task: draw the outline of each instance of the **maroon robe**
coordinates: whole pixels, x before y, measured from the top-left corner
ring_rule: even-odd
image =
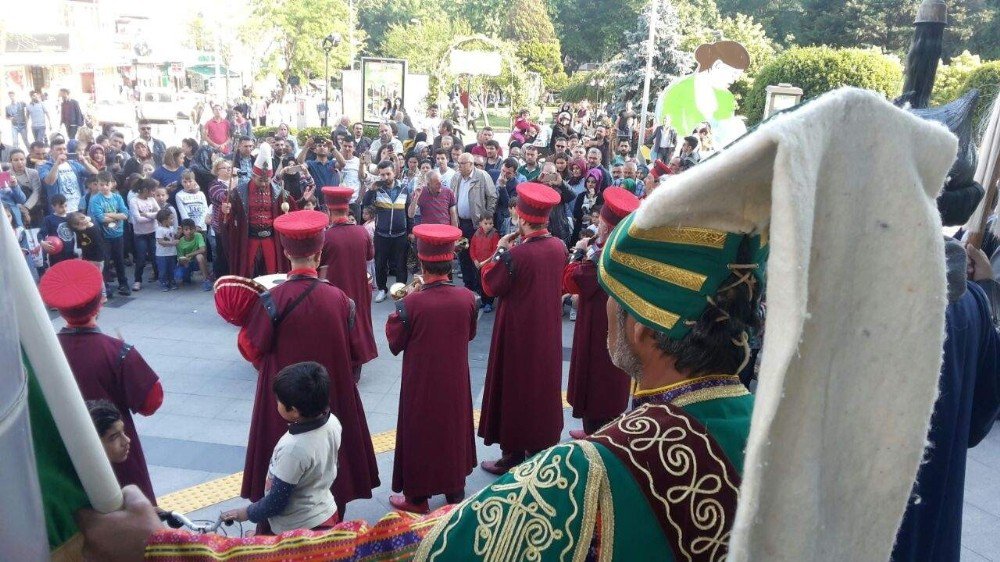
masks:
[[[390,349],[394,355],[404,351],[392,486],[393,490],[411,498],[464,492],[466,477],[476,465],[468,352],[468,342],[475,337],[478,318],[477,298],[467,289],[441,281],[427,285],[398,302],[394,313],[387,318],[386,331]]]
[[[250,278],[254,277],[254,264],[247,256],[249,235],[248,202],[243,199],[246,190],[234,189],[228,195],[228,200],[231,204],[231,209],[229,215],[223,215],[223,225],[222,242],[225,246],[227,263],[230,274]],[[283,199],[281,190],[272,189],[273,196],[272,211],[274,219],[283,214],[281,203],[287,200],[290,206],[289,212],[297,210],[297,204],[290,195]],[[271,238],[277,249],[278,259],[278,272],[287,272],[290,268],[290,264],[284,255],[279,235],[275,234]],[[254,180],[250,181],[251,188]]]
[[[534,452],[556,444],[559,440],[563,425],[561,386],[562,376],[562,264],[566,263],[567,251],[562,241],[543,231],[528,238],[482,267],[482,286],[488,295],[501,297],[495,322],[486,378],[479,433],[487,445],[499,443],[505,453]]]
[[[159,378],[137,351],[119,339],[103,334],[96,328],[64,328],[58,335],[59,340],[84,399],[89,400],[105,399],[114,403],[121,413],[125,432],[131,442],[129,455],[123,463],[113,463],[112,467],[121,485],[135,484],[155,505],[155,497],[142,447],[133,422],[132,413],[138,413],[144,410],[151,393],[159,392],[162,400],[162,391],[159,387]]]
[[[608,297],[597,281],[597,267],[598,257],[568,264],[564,272],[564,283],[567,293],[579,295],[577,320],[575,324],[566,400],[573,406],[573,417],[597,421],[607,420],[623,413],[627,407],[631,380],[624,372],[613,365],[607,348],[608,320],[606,305]]]
[[[278,315],[286,314],[276,329],[262,301],[254,307],[239,335],[239,347],[244,356],[251,360],[259,372],[241,492],[242,497],[255,501],[262,498],[270,460],[277,441],[289,427],[277,411],[272,385],[275,377],[282,368],[302,361],[315,361],[324,366],[329,374],[330,411],[342,424],[342,439],[338,457],[338,473],[332,489],[336,503],[341,506],[354,499],[372,497],[371,490],[379,485],[378,471],[370,433],[352,371],[352,358],[356,352],[349,334],[353,327],[354,304],[341,290],[315,277],[315,271],[297,270],[289,275],[289,280],[268,291]],[[314,283],[319,284],[295,308],[288,312],[291,304]]]
[[[340,289],[355,302],[355,336],[358,342],[355,366],[366,363],[379,356],[373,331],[371,308],[372,290],[367,274],[367,261],[374,258],[373,241],[364,226],[345,223],[332,225],[326,232],[320,266],[326,267],[325,279]]]

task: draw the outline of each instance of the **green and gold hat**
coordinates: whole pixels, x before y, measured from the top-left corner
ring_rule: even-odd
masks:
[[[697,320],[722,285],[735,270],[748,271],[763,285],[767,253],[767,236],[735,233],[698,227],[678,227],[666,226],[644,229],[634,225],[635,212],[619,224],[610,235],[601,254],[598,279],[605,291],[641,323],[677,341],[690,331],[689,321]],[[751,261],[738,264],[740,248],[746,244]]]

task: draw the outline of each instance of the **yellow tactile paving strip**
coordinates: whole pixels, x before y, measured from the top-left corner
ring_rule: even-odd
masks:
[[[169,511],[188,513],[231,499],[239,495],[242,479],[242,471],[237,473],[223,477],[168,494],[159,498],[157,502],[160,508]],[[375,454],[380,454],[393,450],[395,445],[396,431],[391,430],[372,435],[372,442]],[[473,410],[473,422],[477,428],[480,418],[480,410]],[[571,407],[566,399],[566,393],[562,393],[563,408]]]

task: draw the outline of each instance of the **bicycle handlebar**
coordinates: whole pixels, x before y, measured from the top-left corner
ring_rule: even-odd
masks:
[[[188,518],[184,515],[176,512],[161,512],[159,515],[160,520],[166,523],[169,527],[177,529],[185,527],[195,532],[204,534],[216,532],[223,524],[228,526],[233,524],[234,520],[224,520],[220,517],[213,522],[203,523],[197,523]]]

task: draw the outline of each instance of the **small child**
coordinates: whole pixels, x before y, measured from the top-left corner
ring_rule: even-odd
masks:
[[[127,436],[121,413],[113,403],[104,399],[86,401],[86,405],[96,429],[108,460],[113,464],[119,464],[125,462],[129,456],[131,439]]]
[[[103,272],[105,261],[107,257],[102,229],[95,224],[91,217],[81,212],[72,212],[67,215],[67,223],[75,235],[77,245],[81,252],[81,259],[90,263]],[[108,284],[105,283],[104,298],[112,298],[113,294]]]
[[[179,218],[175,209],[169,203],[169,190],[164,186],[161,185],[153,189],[153,196],[161,210],[167,209],[171,212],[173,219],[172,224],[175,225],[179,224]]]
[[[177,263],[177,247],[179,243],[177,236],[177,231],[174,225],[174,215],[171,209],[160,209],[156,216],[157,225],[155,231],[156,247],[155,254],[159,275],[159,284],[163,292],[177,289],[177,285],[174,280],[175,271]]]
[[[289,423],[289,431],[281,437],[274,449],[269,467],[264,497],[249,506],[221,513],[222,519],[262,523],[266,519],[275,534],[297,529],[322,529],[331,527],[340,521],[331,488],[337,474],[337,461],[342,429],[339,420],[329,413],[329,378],[324,366],[314,362],[302,362],[285,367],[277,375],[272,386],[279,415]]]
[[[206,219],[208,207],[207,199],[197,183],[194,172],[186,169],[181,176],[181,182],[182,190],[176,192],[175,196],[178,213],[181,220],[189,219],[193,221],[198,232],[206,233]]]
[[[87,213],[91,199],[99,192],[98,180],[96,175],[87,175],[84,181],[85,187],[85,192],[79,202],[79,210]]]
[[[469,248],[469,253],[477,269],[481,269],[492,257],[496,251],[500,238],[499,234],[494,228],[494,218],[490,215],[481,217],[479,228],[474,234],[470,241]],[[491,313],[493,310],[493,298],[480,291],[482,302],[483,313]]]
[[[304,197],[298,201],[298,206],[299,210],[316,210],[318,203],[316,196],[311,196],[307,198]]]
[[[371,240],[375,240],[375,210],[370,206],[362,208],[362,220],[364,221],[363,225],[367,231]],[[368,260],[367,265],[368,277],[372,286],[372,290],[374,291],[375,270],[375,264],[374,260]]]
[[[63,243],[63,247],[61,252],[47,255],[50,267],[61,261],[75,257],[75,237],[67,222],[67,200],[63,194],[55,194],[50,199],[50,203],[53,209],[53,213],[44,217],[38,236],[43,250],[48,253],[53,250],[52,246],[44,239],[49,236],[57,236]]]
[[[206,291],[212,291],[212,282],[208,267],[206,255],[207,251],[203,235],[197,229],[195,222],[191,218],[181,219],[180,226],[182,235],[176,247],[177,253],[177,266],[174,273],[175,282],[182,281],[186,284],[190,284],[192,275],[196,267],[201,271],[203,278],[202,289]]]

